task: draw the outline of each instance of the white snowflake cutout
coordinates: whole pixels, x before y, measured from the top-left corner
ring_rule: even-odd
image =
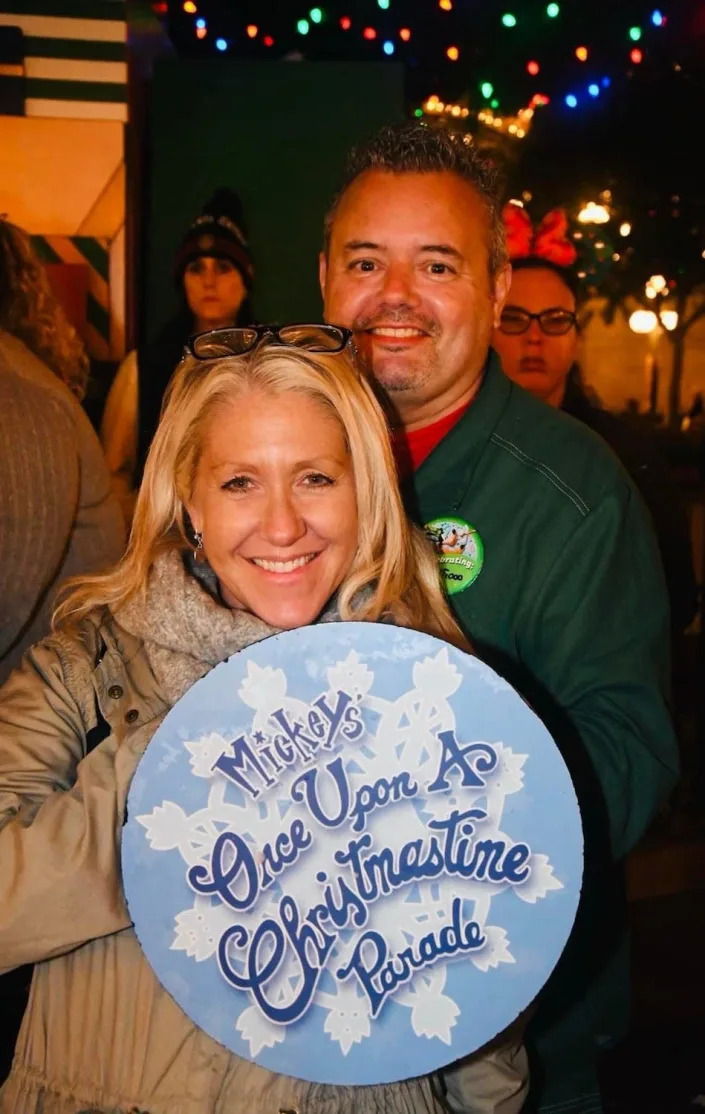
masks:
[[[280,706],[286,695],[287,689],[287,677],[282,669],[276,669],[270,666],[260,667],[251,660],[248,664],[247,677],[243,679],[237,694],[250,707],[261,713],[268,713]]]
[[[428,695],[434,699],[446,698],[456,692],[461,683],[462,677],[456,667],[449,662],[448,651],[445,647],[433,658],[429,657],[414,663],[412,673],[414,684],[421,694]]]
[[[151,848],[157,851],[166,851],[176,849],[183,840],[183,833],[188,825],[188,817],[181,807],[169,800],[165,800],[162,805],[154,807],[152,813],[139,816],[135,819],[146,829],[146,836]]]
[[[197,902],[192,908],[183,911],[175,916],[175,932],[171,950],[183,951],[197,962],[201,962],[211,957],[216,953],[217,941],[207,920]]]
[[[222,753],[228,751],[230,744],[223,736],[217,733],[211,733],[194,740],[185,741],[184,745],[191,755],[190,762],[191,769],[194,775],[201,778],[213,778],[213,766]]]
[[[515,963],[516,961],[510,950],[506,930],[499,926],[490,926],[484,925],[483,932],[486,938],[486,944],[480,951],[471,954],[471,961],[481,971],[486,972],[491,968],[496,968],[502,963]]]
[[[491,773],[483,776],[489,789],[497,789],[505,796],[520,791],[524,785],[523,768],[528,758],[527,754],[515,753],[512,748],[500,743],[492,743],[498,758],[497,764]]]
[[[371,1032],[371,1019],[365,1001],[357,993],[354,985],[348,984],[338,986],[336,994],[329,994],[319,991],[315,1003],[328,1011],[323,1028],[330,1038],[338,1043],[344,1055],[348,1054],[353,1045],[369,1037]]]
[[[265,1048],[270,1048],[284,1041],[287,1035],[286,1026],[278,1026],[268,1021],[257,1006],[249,1006],[239,1016],[235,1027],[242,1037],[249,1045],[250,1055],[255,1057]]]
[[[396,1003],[411,1008],[410,1024],[415,1034],[431,1039],[436,1038],[450,1045],[452,1037],[451,1033],[461,1012],[456,1002],[443,992],[445,986],[447,970],[444,963],[433,968],[420,972],[412,986],[395,996]]]
[[[331,690],[335,692],[342,690],[350,693],[357,702],[368,694],[374,680],[375,675],[365,664],[361,662],[356,651],[351,651],[345,659],[328,668],[327,677]]]
[[[531,872],[525,883],[516,887],[515,893],[524,901],[533,904],[545,897],[549,891],[563,889],[563,883],[554,875],[553,868],[547,856],[543,854],[533,854],[529,861]]]
[[[447,1045],[451,1045],[451,1034],[461,1010],[454,1000],[445,994],[438,994],[425,997],[412,1009],[411,1018],[411,1025],[414,1032],[417,1036],[423,1036],[430,1039],[437,1038]]]
[[[174,919],[175,932],[170,950],[183,951],[198,963],[215,956],[221,935],[233,924],[233,911],[219,902],[213,904],[209,898],[196,895],[193,906],[178,913]],[[238,919],[242,921],[246,918],[240,913]]]

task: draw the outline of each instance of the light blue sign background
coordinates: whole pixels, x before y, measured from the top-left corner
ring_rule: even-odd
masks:
[[[577,906],[582,876],[582,839],[577,802],[563,760],[544,726],[518,695],[485,664],[429,636],[383,624],[335,623],[303,628],[259,642],[211,671],[170,711],[143,756],[130,789],[122,847],[122,867],[127,900],[141,946],[164,988],[200,1027],[232,1051],[274,1071],[318,1082],[361,1084],[388,1082],[430,1072],[482,1046],[515,1019],[545,983],[568,938]],[[320,767],[341,754],[353,785],[376,780],[380,769],[428,773],[418,777],[419,796],[377,808],[364,818],[375,849],[419,837],[419,821],[473,807],[485,808],[493,821],[488,829],[478,823],[475,840],[500,832],[507,840],[530,845],[531,877],[518,886],[455,877],[409,884],[370,907],[370,927],[399,926],[402,946],[449,922],[452,897],[461,897],[464,921],[477,920],[488,941],[477,953],[462,952],[417,972],[412,983],[388,997],[375,1019],[355,974],[340,982],[330,973],[340,968],[340,956],[331,959],[307,1014],[288,1026],[274,1026],[261,1015],[248,992],[232,988],[220,971],[216,955],[218,936],[228,924],[255,925],[260,908],[244,917],[212,897],[197,896],[186,880],[189,864],[210,862],[210,849],[219,831],[237,829],[254,848],[288,828],[294,815],[304,817],[315,843],[262,894],[263,914],[271,917],[282,894],[295,891],[303,912],[321,900],[323,886],[315,879],[323,855],[336,872],[331,853],[356,835],[346,826],[329,832],[317,825],[303,804],[292,805],[287,787],[308,767],[300,764],[282,773],[283,783],[252,800],[211,765],[239,735],[273,734],[272,708],[284,706],[290,718],[325,692],[331,702],[338,687],[350,692],[360,709],[367,733],[353,743],[342,736],[316,760]],[[482,790],[463,788],[459,768],[447,771],[448,789],[428,795],[425,788],[437,774],[442,751],[436,733],[451,725],[461,745],[480,740],[494,747],[500,761]],[[356,935],[344,928],[339,943],[349,956]],[[390,939],[390,956],[400,948]]]

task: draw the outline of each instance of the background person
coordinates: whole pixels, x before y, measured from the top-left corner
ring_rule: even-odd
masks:
[[[185,362],[169,389],[167,405],[149,453],[127,554],[113,572],[81,580],[58,611],[56,634],[32,649],[0,695],[0,969],[36,962],[33,987],[10,1076],[0,1094],[1,1114],[125,1113],[138,1109],[155,1114],[243,1114],[297,1110],[312,1114],[441,1114],[449,1109],[467,1114],[519,1114],[526,1090],[526,1059],[519,1039],[509,1038],[435,1076],[375,1087],[319,1086],[272,1073],[232,1054],[194,1025],[161,987],[141,952],[123,896],[118,847],[129,785],[140,757],[168,709],[202,676],[233,653],[271,634],[317,621],[384,620],[426,631],[468,648],[443,598],[435,557],[422,532],[408,524],[398,495],[384,418],[369,388],[343,354],[348,332],[323,326],[278,332],[308,349],[267,344],[235,358]],[[216,333],[198,343],[199,355],[213,356],[220,342]],[[101,723],[103,739],[88,753],[85,739]],[[242,330],[253,345],[263,330]],[[234,343],[228,329],[224,350]]]
[[[247,241],[241,203],[234,191],[224,188],[216,191],[183,237],[174,261],[174,282],[182,298],[179,309],[152,341],[129,353],[119,368],[107,397],[101,425],[101,438],[116,493],[120,499],[128,525],[132,517],[136,489],[139,485],[148,449],[157,426],[165,389],[182,355],[185,342],[193,334],[220,327],[250,323],[253,318],[250,298],[254,276],[254,265]]]
[[[545,402],[564,411],[599,434],[618,457],[639,490],[651,514],[666,578],[674,633],[683,632],[697,613],[697,594],[689,522],[683,500],[667,464],[648,437],[598,405],[583,388],[578,361],[580,338],[577,314],[580,296],[579,281],[568,268],[553,262],[553,254],[561,252],[562,244],[554,238],[544,246],[550,257],[532,256],[512,258],[512,279],[509,293],[492,341],[508,377]],[[512,255],[512,239],[508,244]]]
[[[26,648],[48,633],[57,590],[65,578],[102,569],[118,560],[125,542],[118,505],[111,495],[108,477],[99,442],[79,403],[85,387],[89,364],[82,344],[51,293],[45,270],[34,254],[25,232],[0,218],[0,684],[19,663]]]
[[[26,233],[0,217],[0,685],[18,665],[26,648],[48,634],[58,586],[68,576],[94,572],[114,563],[122,553],[124,541],[120,510],[110,491],[109,478],[97,437],[79,402],[87,379],[88,361],[80,341],[52,295],[44,268],[35,256]],[[30,972],[20,971],[0,980],[0,1081],[9,1069],[9,1056],[26,1001]]]

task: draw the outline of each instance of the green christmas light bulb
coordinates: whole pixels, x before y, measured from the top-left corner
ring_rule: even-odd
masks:
[[[642,35],[642,31],[640,27],[636,26],[632,26],[629,31],[629,36],[632,41],[639,41]]]
[[[312,22],[317,24],[322,22],[323,16],[323,12],[319,7],[315,7],[311,9],[309,14]]]
[[[512,13],[505,13],[502,17],[502,22],[505,27],[512,27],[516,26],[517,21],[516,16]]]
[[[309,31],[310,27],[308,21],[305,19],[300,19],[297,23],[297,29],[298,33],[302,35],[306,35]]]
[[[481,83],[480,87],[480,91],[482,95],[485,99],[491,98],[494,91],[493,85],[490,82],[486,81]]]
[[[546,13],[550,18],[554,18],[558,16],[560,9],[559,4],[554,2],[548,4],[546,9]]]

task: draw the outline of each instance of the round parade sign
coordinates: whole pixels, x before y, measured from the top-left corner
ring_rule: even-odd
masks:
[[[582,877],[582,837],[576,797],[562,758],[544,726],[513,689],[481,661],[427,635],[383,624],[333,622],[282,633],[239,652],[195,684],[167,715],[140,761],[129,794],[121,862],[128,905],[141,946],[160,982],[194,1023],[233,1052],[278,1073],[322,1083],[375,1085],[429,1073],[479,1048],[513,1021],[543,986],[567,941],[576,910]]]

